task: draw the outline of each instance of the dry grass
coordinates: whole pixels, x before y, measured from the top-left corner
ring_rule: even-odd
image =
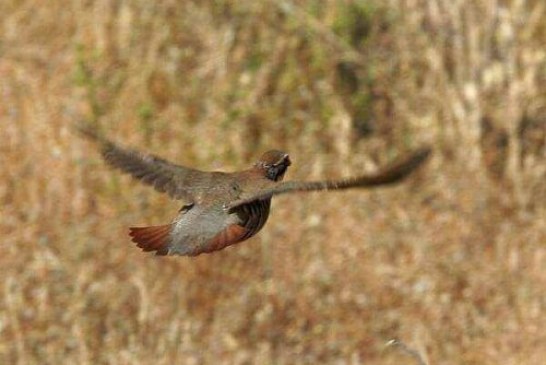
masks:
[[[202,363],[259,364],[323,363],[540,364],[546,356],[546,140],[546,9],[543,1],[400,0],[382,1],[119,1],[4,0],[0,2],[0,165],[1,233],[0,364],[198,364]],[[70,134],[69,123],[82,117],[91,118],[120,141],[193,166],[232,169],[244,167],[269,146],[290,150],[294,163],[289,178],[311,178],[360,172],[388,160],[398,149],[427,142],[435,146],[435,156],[426,169],[404,186],[379,191],[277,198],[268,226],[253,240],[215,254],[194,258],[156,258],[142,253],[129,243],[126,226],[167,222],[180,205],[107,169],[92,146]]]

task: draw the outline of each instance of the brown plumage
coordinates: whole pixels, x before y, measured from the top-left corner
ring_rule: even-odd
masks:
[[[424,162],[430,154],[430,148],[421,148],[396,161],[377,173],[344,179],[309,182],[296,181],[282,182],[285,172],[291,164],[288,154],[277,150],[268,151],[249,169],[234,173],[218,172],[206,172],[174,164],[157,156],[121,147],[108,139],[91,126],[85,123],[77,124],[77,129],[82,135],[99,144],[103,158],[110,165],[117,168],[159,191],[169,194],[172,198],[185,200],[188,204],[184,205],[172,223],[168,225],[130,228],[130,235],[137,246],[146,251],[152,251],[159,255],[185,255],[192,256],[219,250],[252,237],[264,226],[269,215],[271,198],[276,195],[299,191],[336,190],[379,186],[393,184],[401,181]]]

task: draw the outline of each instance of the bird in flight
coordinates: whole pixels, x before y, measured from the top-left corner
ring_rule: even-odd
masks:
[[[120,146],[103,135],[92,124],[80,123],[75,126],[80,134],[98,144],[103,158],[108,164],[130,175],[160,192],[168,194],[171,198],[187,202],[180,210],[173,222],[165,225],[142,227],[131,227],[129,234],[138,247],[146,251],[153,251],[157,255],[175,255],[196,256],[203,253],[209,253],[246,240],[255,235],[265,224],[269,215],[272,196],[294,192],[367,188],[398,183],[425,162],[431,153],[430,148],[425,147],[414,150],[390,164],[376,173],[336,180],[312,181],[281,181],[291,163],[288,153],[277,150],[271,150],[264,153],[255,164],[246,170],[235,172],[203,171],[175,164],[156,156]]]

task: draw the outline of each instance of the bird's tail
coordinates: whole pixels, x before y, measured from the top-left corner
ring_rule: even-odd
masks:
[[[136,243],[138,247],[142,248],[145,252],[155,251],[156,255],[167,255],[168,253],[170,241],[171,223],[166,225],[142,227],[131,227],[129,235],[132,237],[132,241]]]

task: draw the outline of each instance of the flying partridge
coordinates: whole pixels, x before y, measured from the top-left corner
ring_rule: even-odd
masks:
[[[182,207],[173,222],[166,225],[130,228],[130,235],[136,244],[145,251],[153,251],[157,255],[181,255],[194,256],[204,253],[209,253],[246,240],[256,234],[264,225],[269,215],[271,199],[274,195],[302,191],[331,190],[372,187],[393,184],[401,181],[424,162],[432,151],[427,147],[417,149],[387,166],[377,173],[337,180],[329,180],[308,182],[302,181],[281,182],[291,162],[288,154],[278,150],[266,151],[253,166],[245,170],[237,172],[207,172],[175,164],[159,157],[119,146],[100,133],[92,126],[85,123],[77,124],[78,131],[84,136],[97,143],[106,162],[146,184],[153,186],[157,191],[166,193],[174,199],[182,199],[188,203]]]

